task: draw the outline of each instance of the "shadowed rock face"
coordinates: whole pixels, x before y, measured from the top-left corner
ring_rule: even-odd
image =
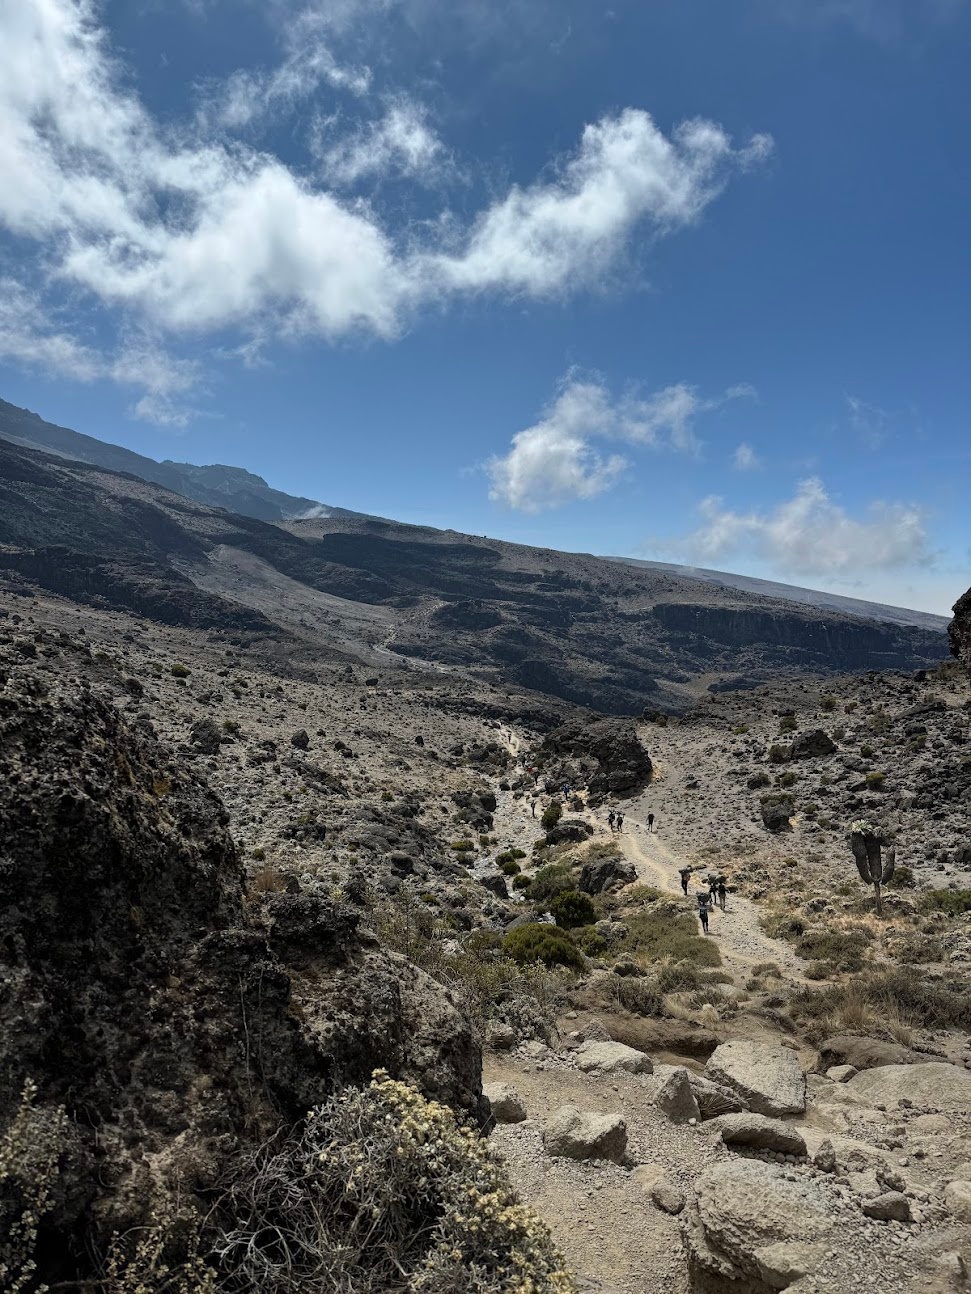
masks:
[[[971,672],[971,588],[958,601],[953,608],[954,617],[948,629],[948,634],[953,655]]]
[[[480,1056],[470,1028],[443,988],[360,930],[357,910],[316,896],[279,893],[245,905],[242,872],[222,804],[200,779],[158,743],[146,719],[131,725],[82,681],[42,673],[44,662],[15,662],[0,650],[0,1128],[8,1124],[27,1078],[37,1083],[39,1117],[53,1105],[66,1108],[71,1134],[61,1164],[56,1203],[38,1247],[41,1280],[69,1279],[90,1273],[90,1246],[143,1221],[148,1210],[177,1189],[185,1199],[213,1184],[235,1153],[298,1117],[342,1084],[366,1082],[377,1066],[412,1081],[430,1095],[477,1115],[480,1097]]]

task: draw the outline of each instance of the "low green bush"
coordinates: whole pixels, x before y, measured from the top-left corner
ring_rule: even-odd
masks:
[[[545,808],[541,816],[541,824],[544,829],[548,831],[555,827],[559,822],[562,816],[562,807],[559,802],[554,801]]]
[[[721,965],[721,957],[715,941],[701,934],[696,918],[692,915],[642,911],[630,914],[625,918],[628,934],[623,946],[623,952],[637,960],[653,962],[668,960],[674,962],[686,961],[696,965],[713,967]]]
[[[504,862],[521,860],[527,856],[526,851],[518,848],[510,848],[499,853],[496,857],[497,864],[501,866]]]
[[[512,859],[506,859],[499,864],[501,871],[504,875],[514,877],[519,875],[522,870],[518,862]]]
[[[543,923],[527,923],[510,931],[503,940],[503,948],[506,954],[520,965],[536,962],[540,962],[549,967],[562,966],[578,970],[583,969],[583,957],[568,933],[561,928]]]
[[[957,916],[971,911],[971,889],[959,889],[957,890],[936,890],[925,892],[920,899],[920,910],[926,912],[939,911],[953,916]]]
[[[517,890],[525,890],[529,888],[531,884],[531,879],[521,872],[514,876],[512,882],[513,888]]]
[[[866,926],[848,928],[823,927],[808,929],[796,942],[796,952],[806,960],[824,962],[835,971],[852,972],[862,969],[866,951],[873,940],[873,934]]]
[[[867,773],[865,779],[867,787],[870,789],[878,790],[882,788],[885,782],[886,774],[881,771],[872,771]]]
[[[588,895],[574,890],[559,893],[550,903],[550,911],[559,927],[566,929],[592,925],[596,918],[596,913],[593,902]]]
[[[177,678],[182,679],[186,678],[190,675],[191,671],[188,667],[180,663],[176,663],[171,666],[170,671],[171,675]]]
[[[539,903],[548,903],[560,893],[576,889],[576,870],[570,863],[551,863],[540,868],[533,877],[529,889],[529,898]]]

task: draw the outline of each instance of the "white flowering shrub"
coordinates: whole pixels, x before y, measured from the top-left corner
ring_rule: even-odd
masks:
[[[301,1130],[283,1143],[269,1147],[239,1168],[218,1209],[225,1223],[216,1251],[221,1287],[242,1294],[294,1294],[298,1291],[326,1290],[341,1294],[573,1294],[575,1287],[545,1227],[515,1196],[496,1152],[474,1129],[459,1125],[451,1111],[378,1070],[367,1089],[347,1089],[310,1112]]]
[[[20,1294],[27,1291],[43,1294],[45,1287],[36,1285],[36,1249],[40,1223],[49,1209],[51,1193],[57,1177],[58,1163],[64,1147],[66,1118],[63,1108],[38,1108],[34,1106],[37,1090],[33,1081],[24,1085],[20,1104],[10,1124],[0,1139],[0,1289],[6,1294]]]

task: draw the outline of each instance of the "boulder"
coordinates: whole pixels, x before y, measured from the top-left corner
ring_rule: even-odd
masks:
[[[625,858],[601,858],[585,862],[581,870],[579,885],[580,890],[591,895],[598,895],[605,891],[631,883],[637,876],[636,867]]]
[[[514,1046],[516,1039],[516,1034],[513,1028],[507,1023],[499,1021],[490,1024],[487,1030],[486,1039],[487,1045],[496,1050],[509,1050]]]
[[[761,801],[761,814],[763,823],[767,830],[777,834],[791,829],[790,819],[795,810],[794,801],[789,797],[780,798],[772,797]]]
[[[820,1045],[817,1070],[824,1073],[837,1066],[850,1066],[860,1071],[891,1065],[921,1063],[919,1055],[900,1045],[876,1039],[851,1035],[838,1035],[827,1039]],[[848,1080],[839,1078],[842,1083]]]
[[[190,726],[189,741],[192,747],[201,753],[209,756],[218,754],[221,748],[223,733],[213,719],[209,717],[203,717],[194,721]]]
[[[678,1066],[672,1071],[656,1094],[655,1103],[671,1122],[681,1124],[700,1119],[701,1115],[699,1106],[686,1069]]]
[[[547,830],[544,843],[548,846],[583,842],[593,835],[593,829],[585,820],[569,818],[560,820],[556,825]]]
[[[821,1242],[833,1225],[827,1195],[808,1182],[788,1180],[780,1166],[742,1159],[715,1164],[705,1169],[696,1182],[696,1197],[683,1214],[682,1231],[693,1287],[705,1290],[739,1289],[740,1294],[768,1294],[787,1287],[814,1269],[826,1250]]]
[[[480,883],[484,888],[497,897],[503,899],[509,899],[508,889],[505,877],[500,873],[488,873],[478,878]]]
[[[299,750],[308,750],[310,742],[308,734],[305,729],[300,729],[293,733],[290,739],[292,745]]]
[[[511,1085],[500,1082],[483,1085],[483,1094],[488,1100],[492,1118],[498,1123],[508,1124],[522,1122],[527,1116],[525,1105],[518,1093]]]
[[[649,1074],[653,1072],[653,1065],[651,1060],[645,1053],[621,1043],[612,1041],[584,1041],[576,1052],[576,1064],[583,1072],[605,1074],[625,1073],[632,1074]]]
[[[593,720],[573,719],[550,732],[544,740],[542,750],[549,773],[554,773],[556,762],[568,759],[580,764],[594,767],[587,779],[589,801],[594,804],[602,802],[607,795],[628,796],[636,794],[649,784],[653,770],[650,758],[638,739],[635,723],[629,718],[603,718]]]
[[[811,758],[821,758],[836,753],[837,747],[835,743],[823,729],[818,728],[810,731],[798,734],[793,740],[789,749],[789,760],[797,760]]]
[[[667,1214],[675,1216],[681,1213],[685,1206],[685,1195],[678,1185],[665,1175],[661,1176],[651,1189],[651,1198],[656,1207]]]
[[[948,1111],[971,1109],[971,1072],[944,1061],[902,1065],[891,1065],[859,1073],[844,1086],[873,1105],[896,1107],[901,1099],[909,1100],[913,1105]]]
[[[543,1143],[548,1155],[578,1160],[601,1159],[622,1163],[626,1152],[627,1142],[626,1124],[619,1115],[582,1112],[571,1106],[564,1106],[555,1111],[548,1121],[543,1133]]]
[[[842,1083],[846,1082],[858,1072],[857,1068],[850,1064],[840,1064],[827,1069],[825,1076],[833,1082]]]
[[[719,1129],[724,1143],[729,1146],[737,1146],[801,1157],[805,1156],[807,1151],[805,1140],[799,1131],[791,1125],[779,1120],[753,1113],[742,1112],[720,1116],[709,1125]]]
[[[766,1043],[740,1040],[721,1044],[707,1061],[705,1077],[736,1092],[747,1101],[753,1112],[773,1117],[804,1113],[806,1104],[806,1081],[797,1057],[791,1050]]]
[[[944,1193],[944,1204],[949,1213],[955,1218],[962,1222],[971,1224],[971,1181],[957,1180],[949,1182]]]
[[[953,608],[953,618],[948,628],[948,634],[952,653],[971,674],[971,588],[957,601]]]
[[[888,1191],[864,1202],[862,1208],[864,1215],[876,1220],[908,1222],[911,1217],[910,1202],[907,1196],[899,1191]]]

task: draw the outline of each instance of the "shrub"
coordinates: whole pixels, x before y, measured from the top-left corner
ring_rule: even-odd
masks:
[[[634,1014],[644,1016],[660,1016],[663,1010],[663,1001],[657,981],[649,977],[627,976],[612,974],[598,981],[597,989],[607,1000]]]
[[[558,926],[567,929],[590,925],[596,920],[596,912],[591,898],[586,894],[573,890],[560,893],[550,902],[550,910]]]
[[[771,785],[771,778],[765,773],[761,771],[747,778],[747,789],[754,790],[760,789]]]
[[[803,990],[791,999],[791,1009],[805,1018],[819,1020],[823,1037],[846,1027],[855,1027],[859,1032],[873,1030],[877,1034],[886,1027],[885,1021],[916,1020],[929,1029],[957,1027],[966,1031],[971,1027],[971,998],[959,975],[954,981],[931,980],[903,967],[893,967],[858,976],[842,984],[833,985],[821,990]]]
[[[831,713],[835,711],[837,707],[837,700],[835,696],[831,694],[823,694],[820,698],[820,707],[824,712]]]
[[[796,781],[796,774],[790,770],[788,770],[779,777],[778,782],[780,786],[788,788],[794,785]]]
[[[378,1070],[367,1089],[345,1089],[309,1114],[296,1133],[270,1144],[239,1165],[216,1210],[223,1223],[217,1249],[231,1289],[263,1294],[291,1294],[297,1290],[340,1290],[363,1294],[453,1294],[458,1289],[474,1294],[499,1294],[513,1290],[531,1290],[539,1294],[570,1294],[575,1288],[545,1226],[517,1200],[497,1153],[475,1130],[458,1124],[452,1112]]]
[[[638,959],[653,961],[669,960],[674,962],[687,961],[699,966],[720,966],[721,957],[716,943],[700,934],[695,918],[687,913],[674,915],[663,911],[641,911],[631,914],[625,919],[629,932],[623,948],[624,952]]]
[[[927,892],[921,896],[920,905],[921,910],[925,912],[940,911],[952,916],[956,916],[971,911],[971,889],[960,889],[956,890],[936,890]]]
[[[868,743],[864,743],[860,748],[861,757],[868,759],[872,758],[874,754],[874,747]]]
[[[285,891],[286,885],[286,879],[280,871],[271,867],[261,869],[250,878],[247,883],[247,893],[254,896],[270,893],[281,893]]]
[[[554,801],[545,808],[541,816],[541,824],[544,829],[548,831],[555,827],[559,822],[562,816],[562,807],[559,802]]]
[[[912,889],[916,887],[916,878],[911,868],[905,864],[896,866],[892,879],[886,884],[888,888]]]
[[[531,884],[530,878],[520,872],[519,874],[514,876],[512,883],[514,889],[519,890],[524,890],[529,888]]]
[[[496,857],[496,863],[501,866],[504,862],[520,860],[527,856],[526,851],[516,848],[511,848],[501,852]]]
[[[781,717],[779,728],[780,733],[788,733],[796,731],[797,727],[797,720],[795,714],[786,714]]]
[[[475,847],[473,841],[466,839],[460,839],[450,843],[450,849],[458,853],[469,852],[474,852]]]
[[[769,748],[768,757],[770,763],[776,764],[785,762],[788,758],[788,748],[778,744],[774,744]]]
[[[529,897],[538,903],[549,902],[559,894],[576,888],[575,868],[570,863],[552,863],[544,866],[535,873],[529,888]]]
[[[179,663],[176,663],[171,666],[170,672],[172,676],[182,679],[187,678],[191,672],[189,668],[183,664]]]
[[[481,848],[488,848],[491,842],[488,834],[479,834],[479,844]]]
[[[860,970],[864,963],[864,954],[874,936],[866,926],[847,928],[823,927],[807,930],[796,944],[796,950],[803,959],[826,962],[833,970],[851,972]]]
[[[742,723],[735,726],[733,730],[734,735],[746,735],[749,731],[749,725]]]
[[[522,870],[518,862],[512,859],[507,859],[499,864],[500,870],[504,875],[513,877],[519,875]]]
[[[503,940],[503,948],[507,955],[521,965],[533,962],[541,962],[548,967],[563,966],[580,970],[583,966],[583,957],[565,930],[543,923],[527,923],[510,931]]]
[[[266,857],[266,850],[262,847],[255,847],[251,852],[251,856],[254,861],[264,861]]]
[[[883,771],[873,771],[866,774],[866,784],[869,789],[878,790],[883,787],[886,775]]]
[[[53,1206],[51,1199],[58,1177],[58,1163],[65,1144],[67,1120],[63,1107],[40,1109],[33,1106],[38,1089],[29,1079],[23,1089],[19,1106],[0,1141],[0,1287],[8,1294],[36,1289],[34,1278],[39,1224]]]
[[[585,956],[596,958],[602,957],[608,950],[608,943],[596,930],[593,924],[574,928],[572,934],[575,942]]]

